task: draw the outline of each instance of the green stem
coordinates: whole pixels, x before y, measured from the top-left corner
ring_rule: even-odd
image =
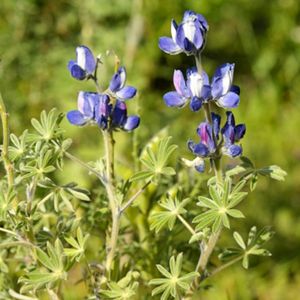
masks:
[[[203,275],[207,267],[208,262],[211,255],[219,239],[222,230],[221,226],[218,232],[212,233],[207,243],[204,243],[201,251],[196,269],[203,277]],[[213,130],[213,139],[217,149],[215,154],[215,158],[212,158],[212,164],[216,178],[217,183],[223,184],[223,175],[221,167],[221,155],[220,150],[217,143],[217,139]],[[184,300],[188,300],[192,299],[194,292],[198,290],[201,281],[201,277],[195,279],[191,285],[185,296]],[[206,119],[211,125],[213,129],[213,127],[210,106],[210,102],[203,104]],[[202,71],[202,67],[200,53],[199,56],[195,58],[198,71],[201,75]]]
[[[195,235],[196,233],[195,231],[187,221],[179,214],[177,216],[178,218],[181,222],[192,235]]]
[[[109,279],[110,277],[117,246],[117,242],[119,233],[120,222],[119,213],[119,207],[117,201],[115,197],[114,174],[114,148],[113,131],[103,131],[104,144],[105,148],[106,162],[106,176],[105,181],[106,179],[105,185],[107,193],[112,216],[112,226],[111,235],[108,240],[107,248],[106,269],[107,275]]]
[[[137,199],[139,195],[143,193],[148,186],[150,185],[151,181],[149,181],[139,190],[124,204],[120,210],[120,214],[121,214]]]
[[[224,264],[212,271],[209,275],[209,277],[211,277],[222,271],[227,268],[234,264],[242,259],[243,259],[244,255],[241,255],[232,260]]]
[[[8,115],[1,93],[0,94],[0,112],[2,124],[3,134],[3,142],[2,153],[2,157],[8,180],[8,185],[9,187],[13,187],[14,183],[14,179],[13,166],[10,160],[8,155],[9,139]]]

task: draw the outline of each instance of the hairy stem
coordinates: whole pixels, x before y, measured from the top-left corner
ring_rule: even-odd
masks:
[[[9,139],[9,132],[8,117],[8,113],[7,113],[5,104],[2,97],[1,92],[0,95],[0,113],[2,124],[3,136],[3,140],[2,153],[1,153],[4,164],[4,165],[6,172],[8,181],[8,185],[9,187],[13,187],[14,183],[14,177],[13,166],[10,160],[8,155]]]

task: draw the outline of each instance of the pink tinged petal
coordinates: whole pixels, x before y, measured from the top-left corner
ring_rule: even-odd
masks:
[[[188,91],[186,83],[183,75],[181,71],[179,70],[175,70],[173,74],[173,80],[174,86],[178,94],[182,96],[187,98],[190,96]]]
[[[77,110],[74,110],[67,113],[67,118],[70,123],[74,125],[81,126],[85,124],[86,124],[87,121],[82,113]]]
[[[174,42],[172,38],[166,37],[161,37],[159,40],[159,48],[163,51],[168,54],[174,55],[178,54],[182,52],[182,49]]]
[[[134,116],[129,116],[126,121],[124,125],[123,124],[123,129],[127,131],[131,131],[135,129],[139,126],[140,122],[140,118],[138,116],[132,115]]]
[[[163,98],[167,106],[172,107],[181,107],[185,105],[187,100],[176,92],[169,92],[165,94]]]
[[[240,101],[240,99],[239,95],[233,92],[229,92],[224,96],[222,97],[217,100],[217,104],[221,107],[226,108],[234,108],[238,106]]]
[[[120,100],[124,100],[133,98],[136,94],[137,90],[134,87],[130,86],[126,86],[124,87],[120,90],[117,93],[116,91],[116,95]]]

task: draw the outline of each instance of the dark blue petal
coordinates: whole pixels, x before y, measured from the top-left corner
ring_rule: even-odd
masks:
[[[208,102],[211,98],[212,97],[211,94],[211,89],[210,85],[204,85],[201,91],[201,98],[202,98],[204,102]]]
[[[77,58],[77,64],[84,70],[89,74],[92,74],[95,70],[96,66],[96,62],[92,52],[91,51],[88,47],[84,46],[80,46],[76,48]]]
[[[78,80],[82,80],[86,78],[86,73],[79,65],[75,64],[74,63],[70,69],[71,76]]]
[[[236,94],[240,95],[240,87],[235,85],[232,85],[230,89],[230,91],[236,93]]]
[[[234,157],[238,156],[242,154],[242,147],[238,145],[232,145],[227,148],[226,147],[224,153],[229,156]]]
[[[134,97],[135,96],[137,91],[134,87],[130,86],[126,86],[124,87],[120,90],[116,92],[117,97],[122,100],[130,99]]]
[[[125,122],[126,122],[127,116],[127,108],[125,102],[118,100],[117,100],[114,107],[112,114],[112,120],[113,126],[120,127],[122,127]]]
[[[82,113],[77,110],[72,110],[67,113],[67,118],[68,120],[71,124],[80,126],[84,125],[87,121]]]
[[[132,115],[133,116],[129,116],[123,126],[123,129],[127,131],[130,131],[135,129],[139,126],[140,122],[140,118],[138,116]]]
[[[246,127],[245,124],[240,124],[236,126],[235,129],[235,142],[239,141],[244,136],[246,131]]]
[[[190,109],[195,112],[201,109],[202,105],[202,101],[201,99],[197,97],[193,97],[190,103]]]
[[[213,130],[216,138],[218,138],[219,133],[220,129],[220,125],[221,119],[220,115],[213,113],[211,114],[212,118]]]
[[[222,131],[223,131],[224,142],[225,142],[226,147],[228,147],[233,144],[234,144],[235,140],[235,128],[233,126],[229,125],[225,125],[225,126]]]
[[[172,38],[168,37],[161,37],[159,40],[159,48],[166,53],[169,54],[173,55],[178,54],[182,52],[182,49],[174,42]]]
[[[206,157],[208,156],[210,152],[207,146],[200,142],[200,143],[194,145],[193,152],[194,154],[202,157]]]
[[[217,104],[222,107],[225,108],[234,108],[238,106],[240,101],[240,99],[239,95],[233,92],[228,92],[228,93],[217,100]]]
[[[164,95],[163,98],[167,106],[172,107],[180,107],[184,106],[187,100],[188,99],[186,99],[177,93],[178,92],[172,91],[174,92],[169,92]]]
[[[101,115],[97,118],[97,121],[96,121],[98,125],[101,129],[105,129],[107,128],[108,120],[105,116]]]

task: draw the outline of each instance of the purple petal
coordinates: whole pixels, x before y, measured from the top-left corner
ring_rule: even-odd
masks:
[[[71,72],[72,67],[77,63],[73,60],[70,60],[67,67],[69,68],[67,69]]]
[[[208,147],[210,153],[214,152],[216,149],[216,145],[215,145],[212,133],[212,129],[211,125],[207,122],[201,122],[197,129],[197,132],[200,137],[202,143]]]
[[[201,109],[202,105],[202,101],[201,99],[197,97],[193,97],[191,100],[190,105],[190,109],[194,112],[195,112]]]
[[[126,70],[124,67],[120,67],[116,73],[113,76],[110,82],[110,86],[109,87],[112,92],[116,92],[123,88],[125,84],[126,80]]]
[[[203,15],[199,14],[197,14],[197,18],[200,23],[203,30],[208,31],[209,29],[208,23],[207,22]]]
[[[240,99],[239,95],[233,92],[228,92],[227,94],[217,100],[217,104],[222,107],[225,108],[234,108],[238,106],[240,101]]]
[[[86,78],[86,73],[80,66],[75,63],[70,67],[70,72],[72,77],[78,80],[82,80]]]
[[[82,113],[77,110],[72,110],[67,113],[67,115],[66,115],[68,120],[71,124],[80,126],[84,125],[87,121]]]
[[[178,94],[182,96],[183,97],[187,98],[190,96],[189,93],[184,77],[181,71],[179,70],[174,70],[173,77],[173,82],[176,90]]]
[[[171,32],[172,38],[175,43],[176,40],[176,34],[178,26],[175,20],[172,20],[171,23]]]
[[[213,77],[212,82],[212,95],[214,99],[217,99],[229,92],[232,85],[234,69],[234,64],[231,64],[227,63],[218,67]]]
[[[235,128],[233,126],[229,125],[226,126],[222,129],[224,129],[222,133],[224,138],[224,140],[226,147],[228,147],[233,144],[234,144],[235,140]]]
[[[224,153],[225,154],[229,156],[234,157],[238,156],[242,154],[242,147],[238,145],[232,145],[227,148],[223,149]]]
[[[112,122],[114,126],[121,127],[126,122],[127,116],[127,109],[126,105],[123,101],[117,100],[114,107],[111,118],[112,118]]]
[[[205,170],[205,163],[203,159],[201,162],[202,163],[200,163],[196,165],[195,166],[196,171],[200,172],[198,173],[203,173]]]
[[[85,117],[90,118],[94,118],[95,116],[95,109],[98,104],[99,100],[99,94],[90,92],[85,92],[81,91],[78,95],[78,109]]]
[[[168,54],[174,55],[178,54],[182,52],[182,49],[174,42],[172,38],[168,37],[161,37],[159,40],[159,48],[163,51]]]
[[[132,115],[133,116],[129,116],[126,121],[124,125],[123,124],[123,129],[127,131],[130,131],[135,129],[139,126],[140,122],[140,118],[138,116]]]
[[[211,100],[211,89],[210,85],[204,85],[201,91],[201,98],[204,99],[202,100],[206,102],[210,100]]]
[[[117,97],[122,100],[130,99],[134,97],[135,96],[137,91],[134,87],[130,86],[126,86],[124,87],[120,90],[116,92]]]
[[[96,66],[96,62],[92,52],[91,51],[88,47],[84,46],[80,46],[76,48],[77,60],[77,64],[84,70],[89,74],[92,74],[95,70]]]
[[[174,92],[169,92],[165,94],[163,98],[167,106],[172,107],[180,107],[184,106],[187,100],[188,99],[186,99],[177,93],[178,92],[172,91]]]
[[[95,117],[97,121],[100,118],[105,117],[106,120],[110,114],[111,110],[111,106],[113,106],[108,102],[110,101],[108,95],[104,94],[99,95],[98,99],[98,104],[96,105],[95,112]]]
[[[245,124],[240,124],[236,126],[235,127],[235,142],[239,141],[244,136],[246,132],[246,128]]]
[[[197,155],[201,157],[207,157],[209,154],[209,150],[207,146],[200,142],[201,143],[195,144],[192,146],[192,152],[196,155]]]

